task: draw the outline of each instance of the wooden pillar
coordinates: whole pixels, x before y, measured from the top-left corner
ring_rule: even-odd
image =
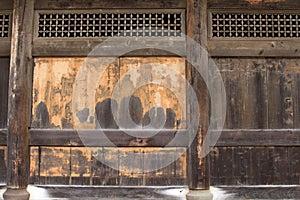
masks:
[[[3,196],[5,200],[10,199],[16,199],[20,200],[29,198],[29,194],[26,190],[28,184],[29,170],[29,138],[30,116],[31,93],[32,83],[32,46],[32,28],[33,22],[34,0],[14,0],[12,33],[11,50],[10,72],[9,83],[8,115],[8,150],[7,161],[8,165],[7,170],[7,189]]]
[[[200,113],[200,126],[197,135],[188,151],[188,167],[189,187],[190,191],[186,198],[190,199],[211,199],[212,197],[209,191],[210,183],[209,157],[207,156],[203,158],[201,156],[201,147],[209,126],[209,94],[205,83],[203,77],[208,74],[208,55],[206,54],[199,55],[199,51],[197,46],[194,42],[198,43],[203,49],[207,51],[207,0],[187,0],[187,36],[193,40],[193,42],[187,40],[187,58],[190,62],[197,63],[201,68],[202,75],[193,67],[198,67],[188,64],[187,68],[189,72],[190,82],[197,95]]]

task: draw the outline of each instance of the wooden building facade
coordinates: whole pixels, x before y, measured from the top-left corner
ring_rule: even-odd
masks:
[[[88,0],[84,1],[56,0],[37,1],[31,0],[0,0],[0,163],[0,181],[8,185],[7,200],[17,189],[24,189],[29,184],[134,186],[188,185],[191,190],[208,190],[210,185],[274,185],[278,184],[297,185],[300,181],[300,2],[292,0],[153,0],[136,1]],[[215,63],[222,78],[226,95],[226,118],[222,132],[216,143],[212,145],[209,155],[201,157],[201,146],[209,128],[212,104],[206,83],[190,63],[198,63],[209,67],[211,62]],[[180,77],[184,77],[198,96],[199,116],[199,127],[190,145],[186,130],[191,120],[191,109],[186,84]],[[137,132],[147,134],[156,129],[159,133],[150,138],[136,137],[131,135]],[[195,45],[186,38],[191,38],[209,53],[198,56]],[[107,45],[101,47],[99,55],[93,55],[93,50],[113,36],[117,38]],[[160,168],[161,156],[167,156],[175,161]],[[99,130],[103,131],[112,144],[101,141]],[[138,85],[140,80],[161,80],[156,83]],[[168,145],[175,136],[179,137],[181,142]],[[114,96],[114,90],[117,86],[123,95]],[[161,45],[161,49],[148,48],[154,43]],[[168,46],[178,53],[165,51],[163,46]],[[122,50],[127,48],[133,50],[121,55]],[[131,71],[136,71],[134,75],[125,75]],[[146,166],[157,170],[148,171]],[[86,131],[86,136],[77,132]],[[208,58],[200,61],[199,56]],[[113,105],[118,108],[114,114]],[[132,165],[138,173],[132,172]],[[138,48],[142,44],[145,49]]]

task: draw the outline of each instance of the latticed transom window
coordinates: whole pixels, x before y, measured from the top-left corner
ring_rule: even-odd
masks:
[[[107,37],[115,36],[124,37],[178,37],[182,36],[183,18],[183,12],[179,10],[175,11],[156,11],[152,10],[140,11],[134,11],[126,10],[117,12],[106,10],[102,12],[73,11],[63,12],[40,12],[38,15],[38,29],[37,38],[80,38],[84,37],[88,38]]]
[[[7,38],[9,37],[10,29],[10,14],[5,14],[1,13],[3,14],[0,13],[0,38]]]
[[[300,38],[300,14],[292,13],[241,13],[213,12],[211,16],[211,31],[212,37],[219,38],[235,38],[239,37],[244,38]]]

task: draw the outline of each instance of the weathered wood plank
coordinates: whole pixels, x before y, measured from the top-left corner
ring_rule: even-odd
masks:
[[[11,42],[9,41],[0,41],[1,46],[0,51],[0,55],[1,57],[5,57],[10,56],[10,52]]]
[[[58,182],[55,177],[65,177],[64,182],[60,184],[68,184],[70,179],[71,173],[71,148],[69,147],[41,147],[40,164],[40,169],[38,169],[40,172],[40,177],[45,177],[45,181],[44,184],[57,184]],[[43,180],[41,178],[41,184]]]
[[[72,184],[76,185],[80,184],[93,185],[114,185],[137,186],[154,185],[158,186],[167,185],[182,185],[186,180],[186,168],[184,167],[186,163],[186,156],[184,153],[176,162],[176,168],[174,165],[170,165],[152,172],[147,172],[143,170],[146,163],[153,162],[157,164],[162,160],[156,159],[150,161],[147,152],[155,152],[161,148],[104,148],[52,147],[40,147],[41,149],[39,154],[40,160],[38,165],[36,164],[31,167],[31,181],[41,184],[64,184],[68,185]],[[174,156],[178,153],[176,148],[167,148],[159,152],[165,156]],[[37,152],[37,147],[35,147],[34,152]],[[36,159],[36,155],[31,159]]]
[[[90,57],[85,59],[81,57],[71,58],[61,57],[57,58],[44,57],[35,59],[32,118],[32,128],[88,129],[92,130],[99,129],[142,129],[142,121],[149,121],[149,115],[153,114],[152,110],[158,108],[162,111],[161,115],[156,117],[156,121],[163,122],[166,120],[159,121],[161,116],[166,117],[167,123],[163,129],[174,129],[185,128],[186,111],[185,107],[180,104],[185,105],[185,93],[184,80],[180,75],[185,76],[185,59],[177,57],[134,57],[117,59],[112,57]],[[130,104],[130,115],[126,115],[129,109],[124,105],[127,100]],[[134,118],[136,124],[129,124],[130,117]]]
[[[215,146],[291,146],[300,146],[300,131],[291,129],[287,130],[283,129],[270,129],[262,130],[248,129],[240,130],[223,130],[219,139]],[[109,131],[107,130],[103,131],[106,135],[115,145],[124,147],[127,146],[166,146],[170,140],[174,138],[174,134],[181,139],[181,143],[173,146],[185,146],[187,143],[186,135],[185,131],[162,131],[152,138],[146,143],[147,139],[136,139],[120,131]],[[72,146],[77,147],[83,146],[81,139],[75,130],[46,130],[32,129],[30,132],[30,146]],[[87,146],[111,146],[111,144],[103,142],[97,131],[87,131],[81,136],[90,144]],[[6,135],[2,133],[3,143],[4,143]],[[130,140],[137,141],[132,143]],[[146,130],[142,132],[148,133]]]
[[[241,90],[237,91],[231,91],[234,93],[241,93],[243,100],[242,99],[243,104],[240,108],[242,111],[242,116],[243,114],[241,128],[246,129],[263,129],[268,127],[268,102],[267,83],[266,64],[265,60],[251,60],[245,59],[247,60],[241,60],[239,68],[242,75],[243,79]],[[240,106],[239,104],[234,106]]]
[[[211,184],[214,185],[230,185],[234,184],[235,179],[234,181],[233,174],[234,174],[233,169],[233,148],[231,147],[217,148],[215,147],[211,153],[210,156],[211,166],[210,164],[211,171],[211,175],[210,173],[211,179]]]
[[[251,185],[280,184],[299,184],[299,162],[290,162],[291,158],[295,158],[299,155],[300,149],[299,147],[255,147],[257,148],[249,147],[215,147],[213,152],[218,152],[211,154],[211,159],[212,163],[211,167],[212,172],[216,171],[219,173],[212,173],[212,185],[240,185],[244,184]],[[291,175],[295,178],[290,179]],[[220,168],[222,169],[215,169]]]
[[[288,176],[288,180],[293,183],[299,183],[299,176],[300,162],[299,158],[300,156],[300,152],[299,147],[290,147],[292,148],[288,148],[288,167],[289,165],[288,172],[289,170]]]
[[[97,8],[112,9],[123,8],[127,8],[131,9],[136,8],[142,9],[143,8],[154,8],[152,9],[159,8],[185,8],[186,6],[186,1],[184,0],[146,0],[142,1],[130,0],[125,1],[111,0],[88,0],[84,2],[80,1],[65,0],[61,1],[49,0],[45,0],[47,1],[36,1],[35,6],[36,9],[68,9],[81,8],[79,9],[87,8],[85,9],[93,8],[93,9]]]
[[[51,40],[35,39],[33,43],[33,56],[37,57],[42,56],[94,56],[93,53],[97,52],[97,57],[98,56],[106,57],[117,56],[170,56],[174,56],[174,53],[168,52],[163,50],[150,48],[152,44],[152,46],[158,46],[158,44],[162,46],[167,46],[174,52],[178,52],[179,55],[185,55],[185,42],[183,37],[181,38],[170,38],[172,39],[164,38],[139,38],[135,39],[114,38],[110,38],[103,46],[99,45],[106,39],[89,39],[84,41],[76,39],[67,39],[61,40],[55,39]],[[141,41],[145,49],[141,49]],[[94,51],[92,50],[97,47],[97,51]],[[125,52],[125,55],[121,52]]]
[[[300,57],[300,44],[298,40],[289,39],[268,41],[264,40],[219,40],[210,39],[208,42],[208,48],[210,56],[234,57],[292,57]]]
[[[292,129],[287,130],[281,129],[272,129],[274,130],[269,129],[263,130],[256,129],[249,130],[245,129],[243,130],[223,130],[221,135],[218,141],[215,146],[247,146],[251,147],[266,146],[300,146],[300,131]]]
[[[292,69],[290,69],[292,78],[292,90],[293,108],[293,127],[296,128],[300,128],[300,67],[298,62],[296,61],[295,61]]]
[[[242,127],[243,119],[243,90],[242,85],[243,87],[243,81],[244,73],[242,69],[241,62],[235,59],[227,58],[215,58],[213,59],[218,68],[223,79],[226,95],[227,103],[226,114],[226,118],[224,126],[225,129],[233,129]]]
[[[292,87],[291,72],[288,71],[287,68],[290,64],[294,65],[287,60],[267,60],[268,66],[267,70],[268,98],[268,128],[272,129],[281,128],[293,128],[293,110]]]
[[[0,0],[0,10],[12,10],[13,8],[13,1],[9,0]]]
[[[85,131],[81,130],[80,138],[76,130],[56,130],[30,129],[30,145],[33,146],[89,146],[102,147],[112,146],[112,145],[125,147],[128,146],[150,146],[154,147],[165,146],[169,144],[172,139],[176,136],[178,142],[171,143],[175,146],[183,147],[188,144],[188,139],[185,131],[167,130],[162,130],[154,136],[149,138],[136,138],[127,134],[136,135],[142,131],[138,130],[126,130],[126,132],[122,131],[114,130],[105,130],[101,131],[106,135],[99,135],[99,131],[95,130],[94,131],[90,130]],[[143,134],[147,135],[152,131],[142,130]],[[107,141],[108,138],[110,142]]]
[[[266,1],[262,0],[233,0],[229,1],[225,0],[208,0],[208,8],[229,8],[248,9],[254,9],[252,10],[259,9],[296,9],[300,7],[300,3],[298,1],[290,0],[270,0]]]
[[[0,58],[0,128],[7,128],[7,119],[8,101],[8,89],[9,71],[9,58]]]
[[[232,166],[233,169],[231,170],[233,171],[232,176],[234,179],[235,184],[239,184],[241,183],[245,184],[249,184],[249,178],[251,161],[250,154],[251,149],[247,148],[232,148],[233,152],[232,151],[233,155],[232,162],[234,163]]]
[[[31,85],[32,87],[32,65],[33,67],[31,51],[34,4],[34,0],[15,0],[14,3],[12,37],[11,60],[9,86],[8,127],[8,162],[7,166],[8,171],[7,184],[8,189],[26,189],[28,183],[29,171],[29,150],[28,146],[29,142],[30,113]]]

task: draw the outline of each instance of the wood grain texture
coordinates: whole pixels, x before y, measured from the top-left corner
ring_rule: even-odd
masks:
[[[203,158],[201,150],[204,139],[208,128],[209,120],[208,118],[209,114],[209,97],[205,82],[197,71],[192,65],[188,63],[187,69],[189,74],[188,77],[189,81],[197,95],[200,112],[200,126],[196,138],[192,138],[193,140],[191,146],[188,150],[188,163],[189,185],[190,189],[208,189],[210,184],[209,181],[209,160],[208,156]],[[187,14],[186,18],[187,24],[187,35],[204,49],[207,50],[207,0],[187,0]],[[195,63],[197,67],[201,67],[203,73],[200,75],[204,76],[208,75],[208,59],[207,54],[199,55],[199,49],[197,49],[197,45],[192,42],[188,40],[187,43],[187,60],[191,63]],[[191,105],[189,109],[194,109]],[[190,114],[195,111],[189,111]]]
[[[150,172],[143,171],[145,165],[149,165],[150,164],[156,166],[160,161],[160,155],[157,155],[156,159],[151,159],[147,153],[148,152],[157,151],[159,148],[102,148],[89,148],[67,147],[33,147],[31,151],[34,165],[31,168],[31,182],[41,184],[55,184],[78,185],[122,185],[126,186],[165,185],[182,185],[186,183],[186,154],[184,154],[172,164],[166,167]],[[182,150],[175,148],[165,148],[165,150],[158,152],[167,156],[175,156],[178,152],[182,152]],[[132,173],[131,168],[134,163],[139,173]],[[143,156],[135,156],[140,159],[131,159],[134,154]],[[109,167],[114,165],[114,168]]]
[[[28,146],[29,142],[30,112],[30,106],[32,79],[32,54],[31,56],[32,32],[34,1],[32,0],[15,0],[14,4],[12,36],[11,59],[9,84],[8,127],[8,159],[7,169],[8,174],[7,179],[7,187],[14,189],[22,189],[27,188],[29,172],[29,150]]]
[[[146,138],[134,137],[130,135],[136,135],[142,132],[144,136],[151,134],[151,131],[143,130],[128,130],[124,131],[116,130],[101,130],[101,135],[99,130],[90,131],[78,130],[80,131],[72,130],[60,130],[30,129],[30,146],[53,146],[84,147],[82,146],[107,147],[117,146],[124,147],[128,146],[147,147],[156,147],[169,145],[173,146],[184,147],[188,145],[188,138],[186,137],[187,133],[185,131],[175,130],[162,130],[158,132],[155,136]],[[172,142],[172,144],[168,144],[174,139],[175,135],[178,142]]]
[[[91,56],[97,52],[98,56],[106,57],[117,56],[124,56],[177,56],[167,51],[156,49],[149,48],[141,49],[141,43],[143,43],[145,47],[157,46],[157,41],[162,46],[167,46],[171,48],[174,52],[178,52],[179,55],[185,55],[185,41],[183,37],[181,38],[149,38],[143,37],[141,38],[132,39],[116,38],[111,39],[104,45],[100,46],[105,39],[105,38],[78,40],[80,39],[74,39],[68,38],[63,40],[59,39],[47,40],[49,39],[39,39],[35,38],[33,44],[33,54],[35,57],[52,56],[59,56],[57,57],[66,56]],[[120,52],[128,52],[124,55],[120,55]],[[119,49],[116,52],[116,46]],[[93,50],[97,47],[97,51]]]
[[[258,58],[254,59],[250,58],[213,58],[218,67],[223,79],[225,85],[228,102],[227,103],[227,113],[225,125],[224,129],[290,129],[299,126],[299,107],[297,103],[298,101],[298,80],[297,75],[299,72],[298,59],[276,58]]]
[[[249,147],[215,147],[211,154],[211,177],[212,185],[253,185],[276,184],[299,184],[299,174],[300,166],[298,161],[288,162],[299,155],[300,150],[299,147],[255,147],[257,148]]]
[[[236,147],[240,146],[240,147],[244,146],[251,147],[270,146],[274,147],[280,146],[289,146],[293,147],[300,146],[300,134],[299,130],[289,129],[291,130],[277,129],[260,129],[262,130],[257,129],[247,130],[248,129],[240,130],[233,129],[231,130],[223,130],[222,133],[215,146],[229,147],[232,146]]]
[[[180,104],[185,105],[185,94],[184,79],[180,77],[185,75],[185,59],[176,57],[136,57],[124,58],[102,57],[85,58],[80,57],[72,58],[44,58],[35,58],[35,64],[33,90],[32,128],[86,129],[92,130],[99,129],[147,129],[156,127],[149,127],[152,115],[156,113],[155,109],[160,109],[162,112],[154,117],[158,123],[167,122],[167,126],[161,125],[165,129],[179,129],[185,127],[186,115],[185,107]],[[135,121],[130,123],[130,117]]]
[[[210,38],[208,41],[208,51],[211,56],[234,57],[288,57],[292,58],[296,57],[300,57],[300,45],[299,40],[292,39],[270,40],[235,40],[237,39],[231,40],[220,40]]]

